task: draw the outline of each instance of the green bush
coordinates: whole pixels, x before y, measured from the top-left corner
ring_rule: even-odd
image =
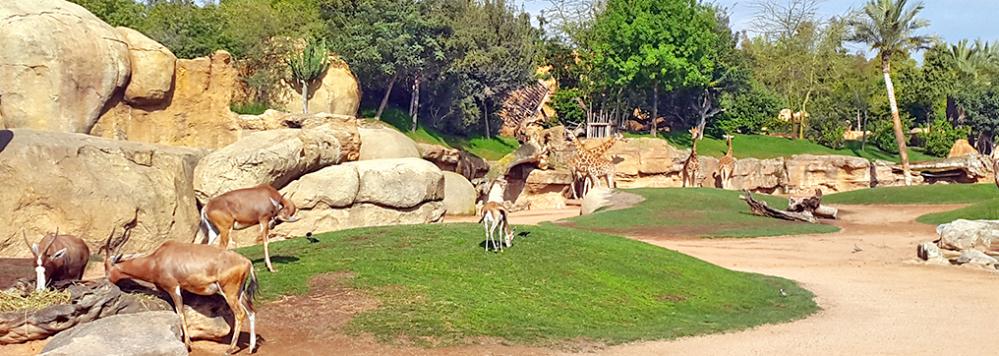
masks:
[[[556,112],[559,122],[565,125],[575,125],[584,122],[586,115],[582,108],[578,104],[577,99],[582,95],[580,90],[576,88],[560,89],[553,95],[551,103]]]
[[[726,94],[721,97],[721,104],[725,111],[717,116],[707,130],[709,135],[719,137],[724,134],[763,134],[774,129],[778,124],[777,116],[782,106],[781,100],[771,93],[763,89],[754,88],[744,93]]]
[[[230,109],[231,111],[241,115],[259,115],[265,112],[269,108],[267,104],[262,102],[253,101],[251,102],[247,102],[235,103],[231,104]]]
[[[871,131],[870,142],[882,150],[891,153],[895,154],[899,153],[898,147],[895,138],[892,121],[889,117],[872,121],[869,125],[869,130]],[[902,126],[903,133],[908,141],[908,133],[911,120],[903,114],[902,121]]]
[[[823,118],[812,118],[808,128],[809,132],[808,137],[812,140],[824,146],[836,149],[843,149],[845,145],[844,133],[850,124],[835,117],[825,117]]]
[[[959,139],[967,138],[970,132],[970,128],[964,127],[955,128],[949,121],[943,118],[937,118],[932,123],[929,131],[925,137],[925,152],[933,156],[942,157],[946,156],[949,152],[954,142]]]

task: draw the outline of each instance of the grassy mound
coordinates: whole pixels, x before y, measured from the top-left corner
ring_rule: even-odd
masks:
[[[621,234],[696,237],[755,237],[836,232],[838,228],[828,225],[792,222],[751,215],[747,204],[739,198],[739,192],[707,188],[689,189],[638,189],[628,191],[644,196],[647,200],[633,207],[570,219],[566,224],[574,227],[604,232]],[[757,195],[771,206],[780,209],[786,208],[788,202],[783,198],[761,195]]]
[[[988,200],[999,198],[999,192],[994,185],[984,184],[939,184],[935,185],[924,185],[904,187],[884,187],[859,190],[828,195],[823,198],[823,202],[831,204],[862,205],[879,204],[963,204],[976,203]]]
[[[469,138],[445,134],[428,127],[420,126],[415,131],[411,130],[412,123],[411,118],[407,113],[397,108],[388,107],[382,115],[382,120],[396,128],[416,142],[440,145],[445,147],[462,149],[475,155],[491,161],[497,160],[517,149],[519,145],[516,139],[512,138],[496,136],[488,138],[484,137],[473,137]],[[374,117],[375,110],[362,110],[362,117]]]
[[[999,191],[993,184],[955,184],[945,185],[940,184],[904,187],[891,187],[868,189],[834,194],[824,197],[823,201],[832,204],[854,205],[885,204],[971,204],[966,207],[952,211],[929,214],[920,217],[916,220],[922,223],[935,225],[949,222],[959,219],[999,219]]]
[[[624,238],[549,225],[518,228],[529,236],[517,238],[513,247],[502,253],[483,252],[481,227],[474,224],[449,224],[366,228],[317,235],[319,243],[298,239],[271,244],[278,273],[267,273],[260,262],[261,247],[241,248],[241,252],[255,260],[264,299],[274,299],[281,295],[306,293],[309,279],[325,272],[348,271],[353,273],[352,286],[380,300],[380,308],[356,316],[348,328],[354,332],[369,332],[386,341],[402,337],[424,344],[456,344],[477,337],[496,337],[519,343],[546,345],[573,339],[586,339],[609,343],[668,338],[737,329],[801,318],[817,310],[812,294],[788,280],[727,270],[679,253]],[[791,295],[782,298],[778,292],[781,287]]]
[[[738,158],[745,158],[749,157],[763,159],[781,157],[787,157],[800,154],[827,155],[842,155],[898,162],[898,155],[883,151],[869,143],[862,151],[860,142],[848,141],[844,149],[833,149],[810,141],[758,135],[739,135],[734,139],[735,146],[734,155]],[[707,156],[720,157],[725,155],[727,148],[725,140],[706,137],[698,145],[698,153]],[[678,133],[664,134],[660,136],[676,147],[684,148],[690,146],[690,133]],[[914,162],[937,159],[920,151],[909,148],[910,160]],[[649,137],[646,135],[627,134],[631,137]]]

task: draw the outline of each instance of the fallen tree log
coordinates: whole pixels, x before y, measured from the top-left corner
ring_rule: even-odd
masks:
[[[746,201],[754,215],[764,216],[792,221],[800,221],[812,223],[817,223],[817,220],[811,211],[796,212],[780,210],[769,207],[766,202],[754,200],[751,192],[747,191],[743,191],[743,194],[740,198]]]
[[[788,197],[788,207],[787,211],[794,212],[809,212],[818,217],[832,219],[837,219],[838,213],[838,209],[833,207],[825,206],[821,205],[821,199],[823,195],[821,189],[816,189],[814,195],[810,196],[792,196]]]

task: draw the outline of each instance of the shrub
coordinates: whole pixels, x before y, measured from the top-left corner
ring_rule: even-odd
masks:
[[[812,118],[808,130],[809,130],[808,137],[817,143],[835,149],[842,149],[845,145],[844,134],[849,125],[849,123],[835,117],[823,117],[821,118]]]
[[[577,98],[581,97],[581,91],[575,88],[557,90],[552,98],[551,105],[555,109],[558,120],[563,124],[568,126],[578,124],[584,122],[586,115],[582,108],[578,105]]]
[[[230,109],[233,112],[242,115],[259,115],[263,113],[268,109],[268,105],[266,103],[255,101],[251,101],[249,102],[245,102],[235,103],[231,104]]]
[[[754,88],[744,93],[726,94],[721,97],[721,105],[726,111],[718,115],[709,127],[707,134],[718,137],[724,134],[762,134],[772,130],[777,126],[777,116],[782,106],[781,100],[768,91],[762,89]]]
[[[925,137],[925,152],[933,156],[942,157],[946,156],[949,152],[954,142],[959,139],[967,138],[970,133],[970,128],[966,127],[960,127],[956,128],[947,120],[943,118],[937,118],[932,123],[929,131]]]
[[[893,153],[899,153],[898,147],[895,138],[892,121],[889,117],[883,119],[873,120],[869,125],[869,129],[871,133],[869,140],[877,147],[886,152]],[[908,141],[909,122],[912,120],[903,114],[902,123],[902,131]]]

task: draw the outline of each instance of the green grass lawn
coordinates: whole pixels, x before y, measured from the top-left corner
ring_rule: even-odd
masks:
[[[833,204],[853,205],[872,204],[969,204],[969,206],[952,211],[929,214],[920,217],[916,220],[922,223],[935,225],[949,222],[959,219],[999,219],[999,190],[992,184],[937,184],[906,187],[891,187],[867,189],[829,195],[823,198],[823,202]]]
[[[278,273],[268,273],[262,265],[260,245],[238,250],[254,260],[264,300],[273,300],[282,295],[307,293],[310,278],[326,272],[349,271],[355,276],[347,284],[379,300],[380,308],[358,314],[347,327],[350,333],[372,333],[381,340],[390,342],[404,338],[426,346],[467,343],[478,337],[497,337],[511,342],[535,345],[553,345],[587,340],[612,344],[637,340],[664,339],[736,329],[803,318],[817,310],[812,294],[789,280],[728,270],[670,250],[623,238],[551,225],[517,227],[519,232],[528,232],[528,237],[518,237],[504,253],[483,252],[481,226],[467,223],[400,226],[356,229],[317,235],[319,243],[310,243],[302,238],[270,244]],[[787,297],[778,296],[780,287],[791,294]]]
[[[578,228],[618,234],[680,236],[699,237],[755,237],[835,232],[839,229],[829,225],[792,222],[751,215],[747,204],[739,198],[739,192],[705,188],[691,189],[669,188],[671,189],[637,189],[628,191],[644,196],[647,200],[631,208],[611,211],[569,219],[565,224]],[[781,209],[786,208],[788,202],[784,198],[762,195],[755,196],[766,201],[770,206]]]
[[[483,137],[463,137],[445,134],[424,126],[419,126],[413,132],[411,119],[407,113],[397,108],[388,107],[382,115],[382,120],[396,128],[416,142],[441,145],[446,147],[462,149],[487,160],[495,161],[516,150],[519,146],[519,142],[514,138],[495,136],[489,138]],[[373,117],[376,110],[370,109],[362,110],[362,117]]]
[[[885,152],[870,144],[866,145],[865,150],[860,150],[861,142],[849,141],[844,149],[833,149],[810,141],[758,135],[737,135],[734,141],[734,155],[738,158],[745,158],[749,157],[762,159],[791,156],[801,154],[828,155],[844,155],[898,162],[898,155]],[[725,140],[706,137],[698,145],[698,153],[708,156],[720,157],[725,155],[727,148]],[[675,147],[690,148],[690,133],[679,133],[663,134],[659,137],[667,140]],[[910,160],[914,162],[938,159],[920,151],[910,148]],[[626,134],[627,137],[648,137],[650,135]]]

